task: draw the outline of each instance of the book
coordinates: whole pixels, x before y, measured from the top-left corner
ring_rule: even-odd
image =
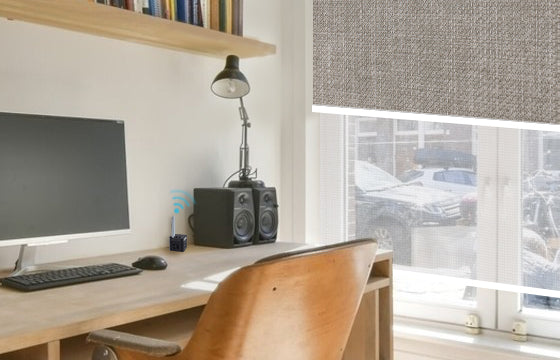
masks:
[[[187,22],[186,4],[186,0],[176,0],[176,8],[177,16],[176,14],[177,20],[178,21],[183,22]]]
[[[210,29],[217,30],[219,31],[219,23],[220,19],[219,18],[220,14],[219,7],[219,0],[209,0],[210,2]]]
[[[142,0],[142,11],[140,11],[144,14],[150,14],[149,0]]]
[[[161,17],[166,19],[170,19],[169,2],[171,0],[160,0],[162,14]]]
[[[227,0],[219,0],[219,31],[226,32],[227,28],[226,27],[226,13],[227,15],[226,8],[226,4]]]
[[[192,5],[193,20],[192,23],[193,25],[202,26],[202,17],[201,4],[201,0],[193,0]]]
[[[177,0],[168,0],[169,18],[170,20],[175,21],[177,20],[176,1]]]
[[[226,0],[226,32],[230,34],[232,33],[232,16],[233,0]]]
[[[243,0],[232,0],[232,34],[240,36],[243,36]]]
[[[209,25],[210,20],[210,16],[209,11],[210,11],[209,0],[200,0],[201,8],[202,22],[202,26],[205,28],[210,28],[210,23]]]
[[[141,13],[143,12],[144,3],[144,0],[133,0],[133,7],[134,8],[130,9],[136,12]]]
[[[125,8],[125,0],[110,0],[110,5],[115,7],[124,8]]]
[[[162,17],[162,13],[161,4],[160,0],[149,0],[150,13],[152,16],[161,17]]]

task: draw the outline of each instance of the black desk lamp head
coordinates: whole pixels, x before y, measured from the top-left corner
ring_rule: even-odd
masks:
[[[228,55],[226,59],[226,63],[225,67],[215,78],[210,88],[214,94],[221,97],[231,99],[239,98],[240,102],[239,112],[242,123],[242,142],[240,147],[239,172],[239,180],[233,180],[227,185],[230,187],[247,187],[251,188],[264,186],[263,182],[250,177],[252,172],[249,163],[249,147],[247,141],[247,130],[250,125],[248,116],[243,101],[243,97],[249,93],[250,89],[249,83],[244,75],[239,69],[239,58],[234,55]]]

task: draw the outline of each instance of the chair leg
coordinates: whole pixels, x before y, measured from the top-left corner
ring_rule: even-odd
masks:
[[[94,349],[92,355],[92,360],[118,360],[118,357],[114,351],[110,347],[103,345],[96,345]]]

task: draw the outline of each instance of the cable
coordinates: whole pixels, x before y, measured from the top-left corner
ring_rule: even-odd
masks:
[[[226,187],[227,182],[235,175],[241,172],[241,169],[238,170],[233,173],[225,180],[223,186],[221,187]]]
[[[189,226],[189,227],[194,234],[194,226],[192,221],[194,218],[194,214],[192,214],[188,217],[187,222]]]

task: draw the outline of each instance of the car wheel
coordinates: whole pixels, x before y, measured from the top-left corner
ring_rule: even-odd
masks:
[[[373,238],[377,240],[380,249],[394,250],[393,259],[395,264],[407,265],[411,265],[411,236],[405,227],[394,221],[389,221],[373,225],[370,233]]]

